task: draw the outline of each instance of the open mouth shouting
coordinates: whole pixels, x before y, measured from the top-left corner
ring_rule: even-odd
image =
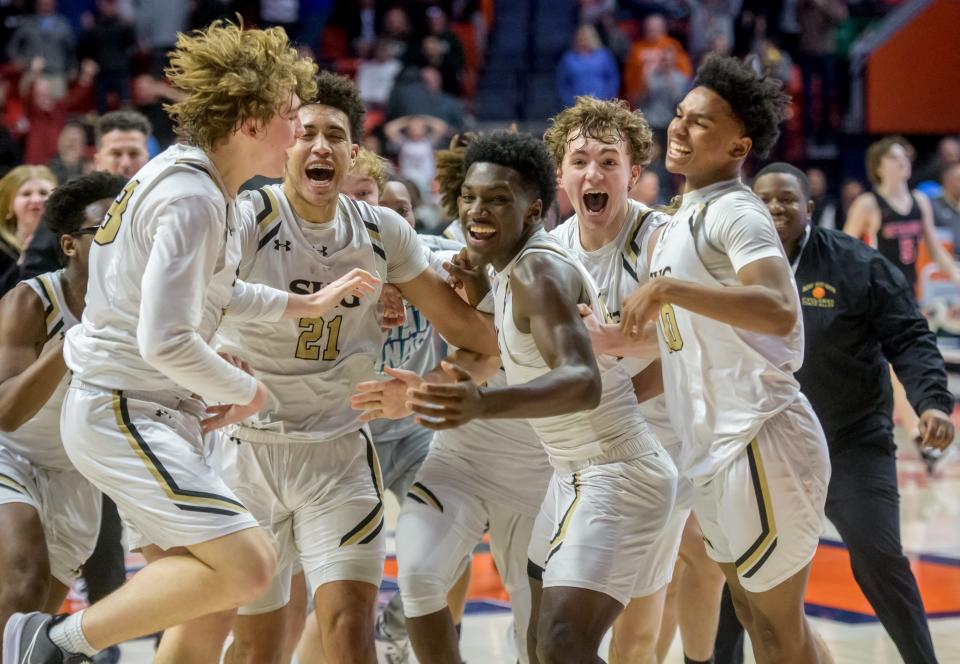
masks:
[[[334,169],[330,166],[319,164],[316,164],[306,167],[305,172],[308,179],[311,183],[322,184],[329,184],[333,179],[335,173]]]
[[[588,191],[583,194],[582,199],[585,207],[590,214],[601,214],[606,209],[609,197],[607,193],[598,191]]]
[[[482,246],[497,236],[497,229],[491,225],[482,223],[473,222],[467,225],[467,233],[469,237],[469,244],[476,246]]]

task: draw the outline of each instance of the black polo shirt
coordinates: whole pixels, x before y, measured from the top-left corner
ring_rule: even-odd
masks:
[[[917,306],[909,285],[899,269],[873,249],[842,232],[812,226],[795,267],[804,321],[805,347],[804,362],[796,377],[822,423],[832,454],[852,446],[869,445],[893,448],[892,393],[888,363],[893,367],[918,415],[931,407],[951,414],[955,400],[947,387],[946,369],[932,332]]]

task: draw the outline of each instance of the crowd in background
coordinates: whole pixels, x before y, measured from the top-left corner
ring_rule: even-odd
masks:
[[[393,161],[399,173],[418,184],[424,196],[419,221],[430,231],[444,224],[437,207],[432,154],[455,134],[477,127],[471,104],[483,74],[484,49],[491,30],[509,29],[496,23],[496,0],[354,0],[0,0],[0,175],[19,164],[46,165],[59,183],[92,169],[94,119],[109,110],[132,108],[146,115],[154,129],[148,145],[152,156],[176,139],[163,106],[179,93],[164,80],[163,70],[177,33],[239,14],[248,26],[282,25],[298,46],[325,67],[354,77],[368,110],[364,147]],[[793,97],[793,113],[773,157],[808,167],[816,205],[815,222],[842,229],[848,205],[866,188],[865,172],[839,173],[833,165],[846,162],[838,152],[852,149],[840,140],[848,101],[848,54],[855,38],[899,3],[895,0],[779,0],[581,0],[569,10],[578,12],[578,26],[570,37],[570,47],[557,62],[555,95],[567,106],[580,94],[624,98],[644,112],[654,130],[658,148],[653,162],[632,195],[650,204],[663,203],[676,193],[675,182],[662,166],[662,147],[667,126],[699,63],[711,53],[753,56],[755,66],[782,80]],[[960,141],[950,136],[916,143],[922,149],[915,162],[913,181],[933,197],[937,223],[960,236]],[[0,210],[7,225],[13,210]],[[570,211],[561,200],[561,215]]]

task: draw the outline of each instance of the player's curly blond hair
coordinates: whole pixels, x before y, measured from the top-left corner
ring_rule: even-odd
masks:
[[[387,169],[387,161],[382,157],[362,147],[361,147],[355,160],[349,172],[350,175],[361,176],[366,176],[372,178],[378,187],[378,191],[382,193],[387,181],[388,174]]]
[[[291,93],[296,93],[301,100],[312,99],[316,92],[315,75],[318,67],[312,61],[300,58],[296,50],[292,48],[284,29],[244,30],[243,25],[222,21],[216,21],[204,30],[180,35],[166,72],[172,84],[186,93],[186,98],[165,106],[177,126],[176,131],[181,138],[205,150],[210,150],[226,139],[247,119],[266,124],[289,103]]]
[[[577,96],[575,106],[566,108],[551,119],[551,125],[544,135],[544,140],[557,167],[561,165],[570,142],[581,137],[593,138],[609,144],[624,141],[627,145],[632,165],[646,166],[650,161],[653,141],[651,128],[640,110],[632,111],[625,100],[601,100],[591,96]]]

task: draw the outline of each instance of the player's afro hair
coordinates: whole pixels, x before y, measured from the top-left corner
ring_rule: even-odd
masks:
[[[316,78],[317,92],[311,103],[324,105],[340,110],[347,116],[350,130],[350,138],[353,143],[360,143],[364,135],[365,109],[355,84],[347,77],[327,71],[321,71]]]
[[[74,233],[84,225],[86,207],[102,199],[116,199],[128,181],[124,177],[100,171],[96,171],[72,180],[55,188],[45,203],[42,220],[57,236]]]
[[[475,137],[468,146],[464,160],[464,174],[475,163],[491,163],[511,168],[519,174],[525,184],[535,190],[542,204],[544,213],[554,202],[556,190],[556,171],[551,157],[544,143],[536,137],[526,133],[513,133],[501,131]]]
[[[782,91],[782,85],[779,80],[759,74],[748,64],[732,57],[709,56],[698,69],[693,87],[703,86],[713,91],[725,100],[744,127],[745,133],[752,141],[754,153],[761,158],[766,157],[779,136],[779,124],[785,119],[790,97]]]

